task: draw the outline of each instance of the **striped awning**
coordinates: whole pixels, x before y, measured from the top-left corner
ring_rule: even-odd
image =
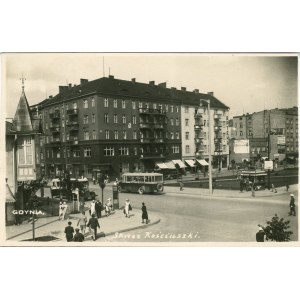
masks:
[[[164,163],[156,163],[156,166],[160,168],[161,169],[168,169],[167,165]]]
[[[180,160],[173,160],[171,161],[175,164],[178,164],[180,168],[185,168],[186,167],[184,163]]]
[[[198,163],[202,165],[203,166],[208,166],[209,165],[206,161],[202,159],[203,160],[198,160],[197,158]]]
[[[196,166],[195,165],[195,164],[193,160],[185,160],[185,163],[192,167]]]
[[[168,168],[169,169],[176,169],[176,168],[173,162],[171,161],[166,162],[164,163]]]

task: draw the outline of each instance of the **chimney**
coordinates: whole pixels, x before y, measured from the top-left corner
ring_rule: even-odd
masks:
[[[61,93],[68,89],[68,86],[59,86],[59,93]]]
[[[193,93],[194,92],[196,94],[200,93],[199,92],[199,89],[194,89]]]
[[[206,94],[213,96],[214,96],[214,92],[209,92]]]
[[[136,83],[136,78],[133,78],[130,80],[134,83]]]
[[[114,76],[113,75],[109,75],[110,80],[111,79],[114,79]]]
[[[181,87],[182,92],[183,91],[186,91],[186,87]]]
[[[88,79],[82,79],[81,77],[80,81],[80,85],[82,85],[88,82]]]
[[[70,89],[72,88],[72,84],[70,83],[68,86],[69,90]]]
[[[171,87],[171,90],[177,90],[176,87]]]
[[[159,83],[158,86],[165,88],[166,88],[167,84],[166,82],[162,82],[164,83]]]
[[[155,86],[153,85],[155,85],[155,81],[149,81],[149,85]]]
[[[52,99],[54,97],[51,95],[50,94],[49,99]]]

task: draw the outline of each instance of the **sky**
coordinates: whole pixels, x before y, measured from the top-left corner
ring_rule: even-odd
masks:
[[[10,119],[14,116],[20,96],[22,87],[20,77],[25,76],[25,91],[29,105],[38,103],[51,95],[55,96],[58,92],[58,85],[79,84],[81,78],[92,80],[113,74],[117,79],[130,80],[135,77],[138,82],[147,83],[154,80],[156,84],[167,81],[167,88],[174,87],[178,89],[185,86],[190,92],[197,88],[201,93],[214,92],[215,97],[230,107],[230,117],[265,109],[293,107],[297,105],[297,77],[298,65],[296,56],[280,55],[210,54],[182,53],[117,53],[24,53],[4,54],[5,79],[5,91],[6,117]]]

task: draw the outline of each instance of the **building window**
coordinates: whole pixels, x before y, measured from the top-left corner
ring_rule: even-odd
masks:
[[[108,99],[106,97],[104,100],[104,107],[108,107]]]
[[[114,114],[114,123],[117,124],[118,122],[118,118],[117,114]]]
[[[185,119],[185,126],[189,126],[189,119]]]
[[[88,115],[84,115],[84,122],[82,123],[87,124],[88,124]]]
[[[104,148],[104,156],[114,156],[114,148],[112,147],[108,147]]]
[[[62,118],[61,123],[62,128],[66,127],[65,126],[65,120],[63,119]]]
[[[179,110],[179,107],[177,105],[176,107],[176,111],[178,114]]]
[[[92,139],[95,140],[96,140],[96,132],[97,131],[93,130],[92,135]]]
[[[89,133],[90,132],[86,131],[84,133],[84,140],[89,140]]]
[[[111,138],[109,136],[109,130],[105,130],[105,138],[107,139]]]
[[[136,102],[134,101],[132,101],[132,109],[136,109]]]
[[[33,150],[31,138],[27,138],[23,137],[25,138],[20,138],[18,141],[18,163],[21,165],[29,165],[33,164]]]
[[[170,138],[173,139],[174,139],[174,133],[172,131],[170,134]]]
[[[108,113],[105,113],[104,116],[104,123],[108,124],[109,122],[109,118]]]
[[[117,106],[118,102],[117,99],[114,99],[113,104],[115,109],[116,107],[117,109],[118,104]]]
[[[243,131],[240,131],[240,136],[243,136]]]
[[[126,130],[123,130],[123,139],[127,139],[127,134]]]
[[[227,149],[225,148],[227,148],[226,145],[223,145],[223,152],[226,152]]]
[[[65,142],[65,135],[66,134],[62,133],[62,141]]]
[[[67,152],[67,157],[70,158],[71,152],[70,154],[70,149],[68,147]]]
[[[176,132],[176,139],[180,139],[179,132]]]
[[[80,150],[79,149],[75,149],[74,151],[73,149],[73,157],[80,157]]]
[[[125,100],[122,100],[122,109],[125,109],[126,108],[126,104]]]
[[[179,126],[179,120],[180,119],[176,118],[176,126]]]
[[[91,147],[84,147],[84,157],[91,157]]]
[[[126,124],[126,115],[123,115],[122,118],[122,123],[125,124]]]
[[[94,125],[95,121],[95,114],[92,114],[92,122]]]
[[[94,96],[91,100],[91,106],[94,107],[95,107],[95,101]]]
[[[186,153],[190,153],[190,146],[188,145],[187,144],[185,148],[186,152]]]
[[[136,140],[137,138],[137,132],[135,131],[133,131],[133,139]]]
[[[173,126],[174,124],[174,119],[172,117],[170,120],[170,125]]]
[[[168,105],[165,105],[165,111],[168,112]]]
[[[135,147],[133,148],[134,154],[135,155],[137,155],[137,147]]]
[[[175,112],[174,111],[174,106],[172,106],[174,105],[170,106],[171,113]]]
[[[157,104],[155,103],[153,103],[153,109],[157,109]]]
[[[139,108],[143,108],[143,104],[140,100],[139,104]]]
[[[179,151],[179,146],[172,146],[172,152],[173,154],[177,153],[181,153]]]
[[[45,129],[48,130],[48,122],[46,122],[45,125]]]
[[[83,100],[83,106],[84,108],[88,108],[88,100]]]
[[[118,130],[115,130],[114,133],[114,139],[117,140],[118,138]]]
[[[77,109],[77,103],[75,101],[73,104],[73,109]]]
[[[189,132],[185,132],[185,140],[189,140]]]
[[[119,150],[119,155],[124,156],[125,155],[129,155],[129,151],[128,147],[121,147]]]
[[[136,124],[136,116],[133,116],[133,124]]]
[[[66,135],[66,139],[68,142],[70,138],[70,134],[68,132]]]
[[[187,106],[185,106],[185,113],[188,113],[189,111],[189,107]]]

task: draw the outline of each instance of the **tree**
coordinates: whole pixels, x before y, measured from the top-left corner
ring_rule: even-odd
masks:
[[[289,225],[290,221],[288,220],[284,220],[283,218],[279,218],[277,214],[276,213],[274,217],[272,217],[271,221],[266,221],[267,226],[265,227],[261,226],[263,225],[258,225],[263,228],[264,231],[266,236],[266,240],[269,240],[279,242],[286,242],[290,240],[290,236],[294,233],[292,231],[288,230],[290,227]]]

